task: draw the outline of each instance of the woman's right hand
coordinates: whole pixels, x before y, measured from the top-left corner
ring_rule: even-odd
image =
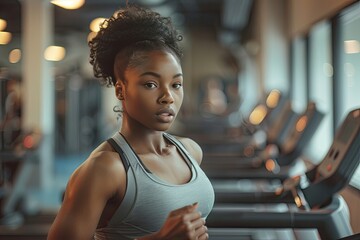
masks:
[[[206,240],[209,238],[205,224],[205,220],[201,217],[201,213],[197,209],[198,204],[196,202],[195,204],[186,206],[175,210],[170,213],[161,229],[150,237],[138,238],[145,240],[145,239],[168,240]]]

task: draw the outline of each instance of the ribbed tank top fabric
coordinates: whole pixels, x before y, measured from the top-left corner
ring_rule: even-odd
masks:
[[[127,184],[124,199],[106,227],[97,229],[94,236],[96,240],[126,240],[133,239],[158,231],[162,226],[171,211],[193,203],[198,202],[198,210],[202,213],[202,217],[206,218],[212,209],[214,202],[214,190],[209,180],[196,161],[190,155],[183,145],[173,136],[164,132],[164,136],[175,145],[191,169],[192,177],[190,181],[184,184],[176,185],[165,181],[148,171],[126,140],[120,133],[116,133],[112,138],[112,144],[116,144],[115,148],[119,153],[124,164],[129,164],[125,168],[127,172]]]

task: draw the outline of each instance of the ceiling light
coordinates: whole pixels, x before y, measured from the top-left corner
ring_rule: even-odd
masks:
[[[99,32],[100,28],[100,25],[103,24],[106,19],[107,18],[95,18],[95,19],[91,21],[90,26],[90,30],[93,32]],[[105,25],[104,27],[106,27]]]
[[[88,42],[90,42],[95,36],[96,38],[97,33],[95,32],[91,32],[88,34],[87,41]]]
[[[71,10],[80,8],[85,2],[85,0],[52,0],[51,3],[58,6],[66,9],[70,9]]]
[[[10,32],[6,32],[0,31],[0,45],[4,45],[8,44],[11,40],[12,36]]]
[[[360,45],[359,41],[355,40],[346,40],[348,41],[344,41],[345,52],[348,54],[350,54],[359,53],[360,51]]]
[[[279,90],[275,89],[273,89],[269,94],[266,100],[266,105],[270,108],[274,108],[278,105],[280,98],[281,94]]]
[[[7,25],[7,21],[3,19],[0,19],[0,31],[1,31],[5,29]]]
[[[249,117],[249,119],[250,123],[254,125],[258,125],[262,122],[265,117],[267,113],[267,110],[265,106],[263,105],[259,105],[255,107],[255,108],[251,113]]]
[[[60,60],[64,59],[66,52],[65,48],[60,46],[50,46],[48,47],[47,47],[44,53],[44,58],[49,61],[62,61]]]
[[[20,61],[21,57],[21,50],[19,49],[12,49],[14,50],[10,51],[9,56],[9,62],[12,63],[16,63]]]

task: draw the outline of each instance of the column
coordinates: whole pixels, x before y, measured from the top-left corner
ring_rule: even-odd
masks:
[[[54,152],[54,97],[55,93],[54,88],[54,77],[52,71],[52,63],[45,60],[43,54],[45,49],[52,44],[53,38],[53,6],[49,0],[22,0],[22,67],[23,105],[23,129],[39,129],[43,136],[38,155],[37,168],[38,174],[33,176],[38,176],[38,183],[40,188],[43,189],[51,187],[53,166]]]

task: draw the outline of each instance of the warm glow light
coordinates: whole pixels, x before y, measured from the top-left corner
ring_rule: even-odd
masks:
[[[12,63],[16,63],[20,61],[21,57],[21,50],[19,49],[14,49],[10,51],[9,56],[9,62]]]
[[[28,149],[31,149],[34,145],[35,142],[33,137],[30,135],[29,135],[25,137],[23,141],[23,146]]]
[[[90,29],[91,31],[97,33],[95,32],[99,32],[100,28],[100,25],[107,19],[105,18],[97,18],[93,20],[92,20],[90,24]],[[106,22],[105,25],[104,27],[106,27]]]
[[[2,19],[0,19],[0,31],[2,31],[6,28],[7,24],[6,20]]]
[[[278,105],[280,97],[280,91],[276,90],[272,90],[268,96],[266,100],[266,105],[270,108],[274,108]]]
[[[250,123],[254,125],[258,125],[262,122],[265,117],[267,113],[267,110],[265,106],[263,105],[258,105],[252,112],[249,117],[249,119]]]
[[[271,172],[275,169],[276,165],[273,159],[270,159],[266,160],[265,166],[267,170]]]
[[[300,198],[297,196],[294,198],[294,200],[298,208],[300,208],[302,206],[302,202]]]
[[[307,116],[303,116],[297,121],[296,125],[296,129],[298,132],[302,132],[305,128],[307,124],[308,119]]]
[[[249,157],[254,155],[254,147],[252,146],[248,146],[246,147],[245,147],[244,151],[244,155],[247,157]]]
[[[58,6],[66,9],[70,9],[71,10],[80,8],[85,2],[85,0],[52,0],[51,3]]]
[[[45,50],[44,54],[44,58],[49,61],[61,61],[65,56],[66,52],[65,48],[58,46],[50,46]]]
[[[97,33],[95,32],[91,32],[88,34],[87,41],[90,42],[95,36],[96,38]]]
[[[11,33],[7,32],[0,31],[0,43],[1,45],[5,45],[9,43],[10,42],[12,37]]]
[[[284,191],[284,188],[283,187],[279,187],[275,190],[275,194],[277,195],[281,195]]]
[[[359,41],[355,40],[346,40],[348,41],[344,41],[345,52],[348,54],[352,54],[359,53],[360,51],[360,45]]]

